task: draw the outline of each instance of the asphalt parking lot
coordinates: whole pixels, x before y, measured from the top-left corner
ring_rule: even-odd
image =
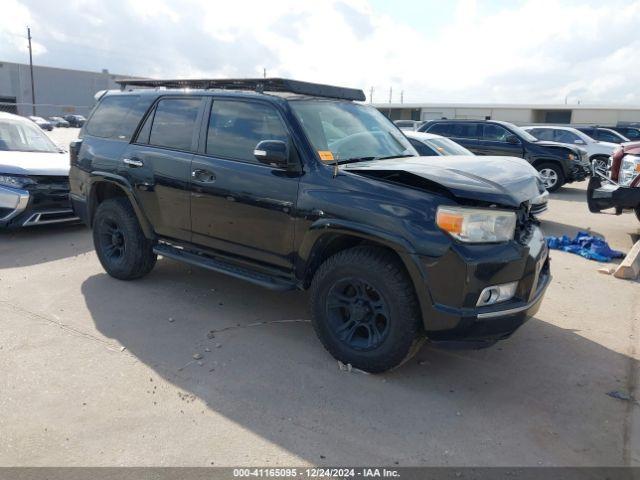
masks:
[[[539,313],[508,340],[482,351],[451,351],[425,346],[413,360],[395,371],[378,376],[342,371],[319,343],[308,321],[307,298],[304,292],[276,293],[230,278],[161,258],[150,276],[135,282],[120,282],[106,275],[94,254],[90,231],[82,226],[60,226],[0,234],[0,412],[0,466],[38,466],[324,465],[609,466],[640,465],[640,405],[611,397],[606,392],[617,391],[634,396],[638,382],[640,303],[639,282],[619,280],[597,272],[599,264],[568,253],[552,252],[552,282]],[[613,247],[627,252],[640,233],[640,225],[633,215],[591,215],[585,204],[585,183],[570,185],[553,194],[542,223],[546,234],[571,234],[587,228],[606,237]],[[73,130],[56,129],[51,135],[63,145],[76,134]]]

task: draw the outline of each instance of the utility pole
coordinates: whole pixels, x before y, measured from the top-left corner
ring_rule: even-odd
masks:
[[[370,86],[370,91],[369,102],[371,103],[373,102],[373,98],[374,88],[373,85],[371,88]]]
[[[392,87],[390,87],[389,94],[389,103],[392,103]]]
[[[32,38],[30,32],[30,27],[27,26],[28,40],[29,57],[30,67],[31,87],[32,99],[32,115],[36,117],[36,108],[35,104],[36,104],[35,94],[34,79],[33,71],[32,50],[31,40]]]
[[[401,90],[400,97],[400,103],[403,104],[403,96],[404,92],[405,91]]]
[[[267,79],[266,78],[267,72],[265,67],[264,69],[263,67],[263,78]]]

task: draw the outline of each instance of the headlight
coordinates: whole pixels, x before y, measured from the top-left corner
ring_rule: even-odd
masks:
[[[458,207],[438,207],[437,211],[436,220],[438,227],[447,232],[457,239],[464,242],[473,243],[504,242],[513,239],[516,225],[516,212]]]
[[[626,155],[623,159],[621,167],[619,182],[622,185],[626,185],[630,184],[635,177],[640,174],[640,157],[632,155]]]
[[[16,188],[23,188],[30,185],[37,183],[31,179],[27,177],[6,175],[0,175],[0,185]]]

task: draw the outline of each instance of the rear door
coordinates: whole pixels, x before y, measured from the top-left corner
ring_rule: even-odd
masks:
[[[203,114],[206,100],[200,97],[174,96],[161,97],[148,114],[134,142],[130,145],[123,158],[122,170],[130,179],[145,214],[156,232],[163,236],[187,241],[191,241],[190,200],[189,188],[191,173],[191,164],[198,140],[200,120]]]
[[[500,125],[489,123],[481,124],[481,134],[476,154],[482,155],[513,156],[523,158],[524,149],[520,140],[518,138],[518,143],[514,144],[507,141],[508,137],[513,135],[510,131]]]
[[[474,153],[476,153],[479,149],[479,124],[468,122],[461,122],[459,123],[451,123],[448,137],[452,139],[452,140],[468,149]]]
[[[292,152],[296,151],[286,125],[277,109],[270,103],[253,100],[222,98],[213,98],[209,102],[198,154],[194,156],[192,166],[191,201],[191,218],[193,234],[193,242],[287,270],[292,269],[293,257],[294,212],[296,204],[300,175],[272,166],[259,163],[253,153],[257,144],[263,140],[281,140],[290,143]]]

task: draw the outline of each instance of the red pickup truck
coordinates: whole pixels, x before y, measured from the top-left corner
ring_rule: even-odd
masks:
[[[620,214],[625,210],[634,210],[637,217],[640,222],[640,142],[631,142],[623,144],[611,155],[607,172],[594,168],[593,173],[588,186],[587,195],[588,204],[590,211],[596,213],[609,208],[615,208],[616,214]]]

